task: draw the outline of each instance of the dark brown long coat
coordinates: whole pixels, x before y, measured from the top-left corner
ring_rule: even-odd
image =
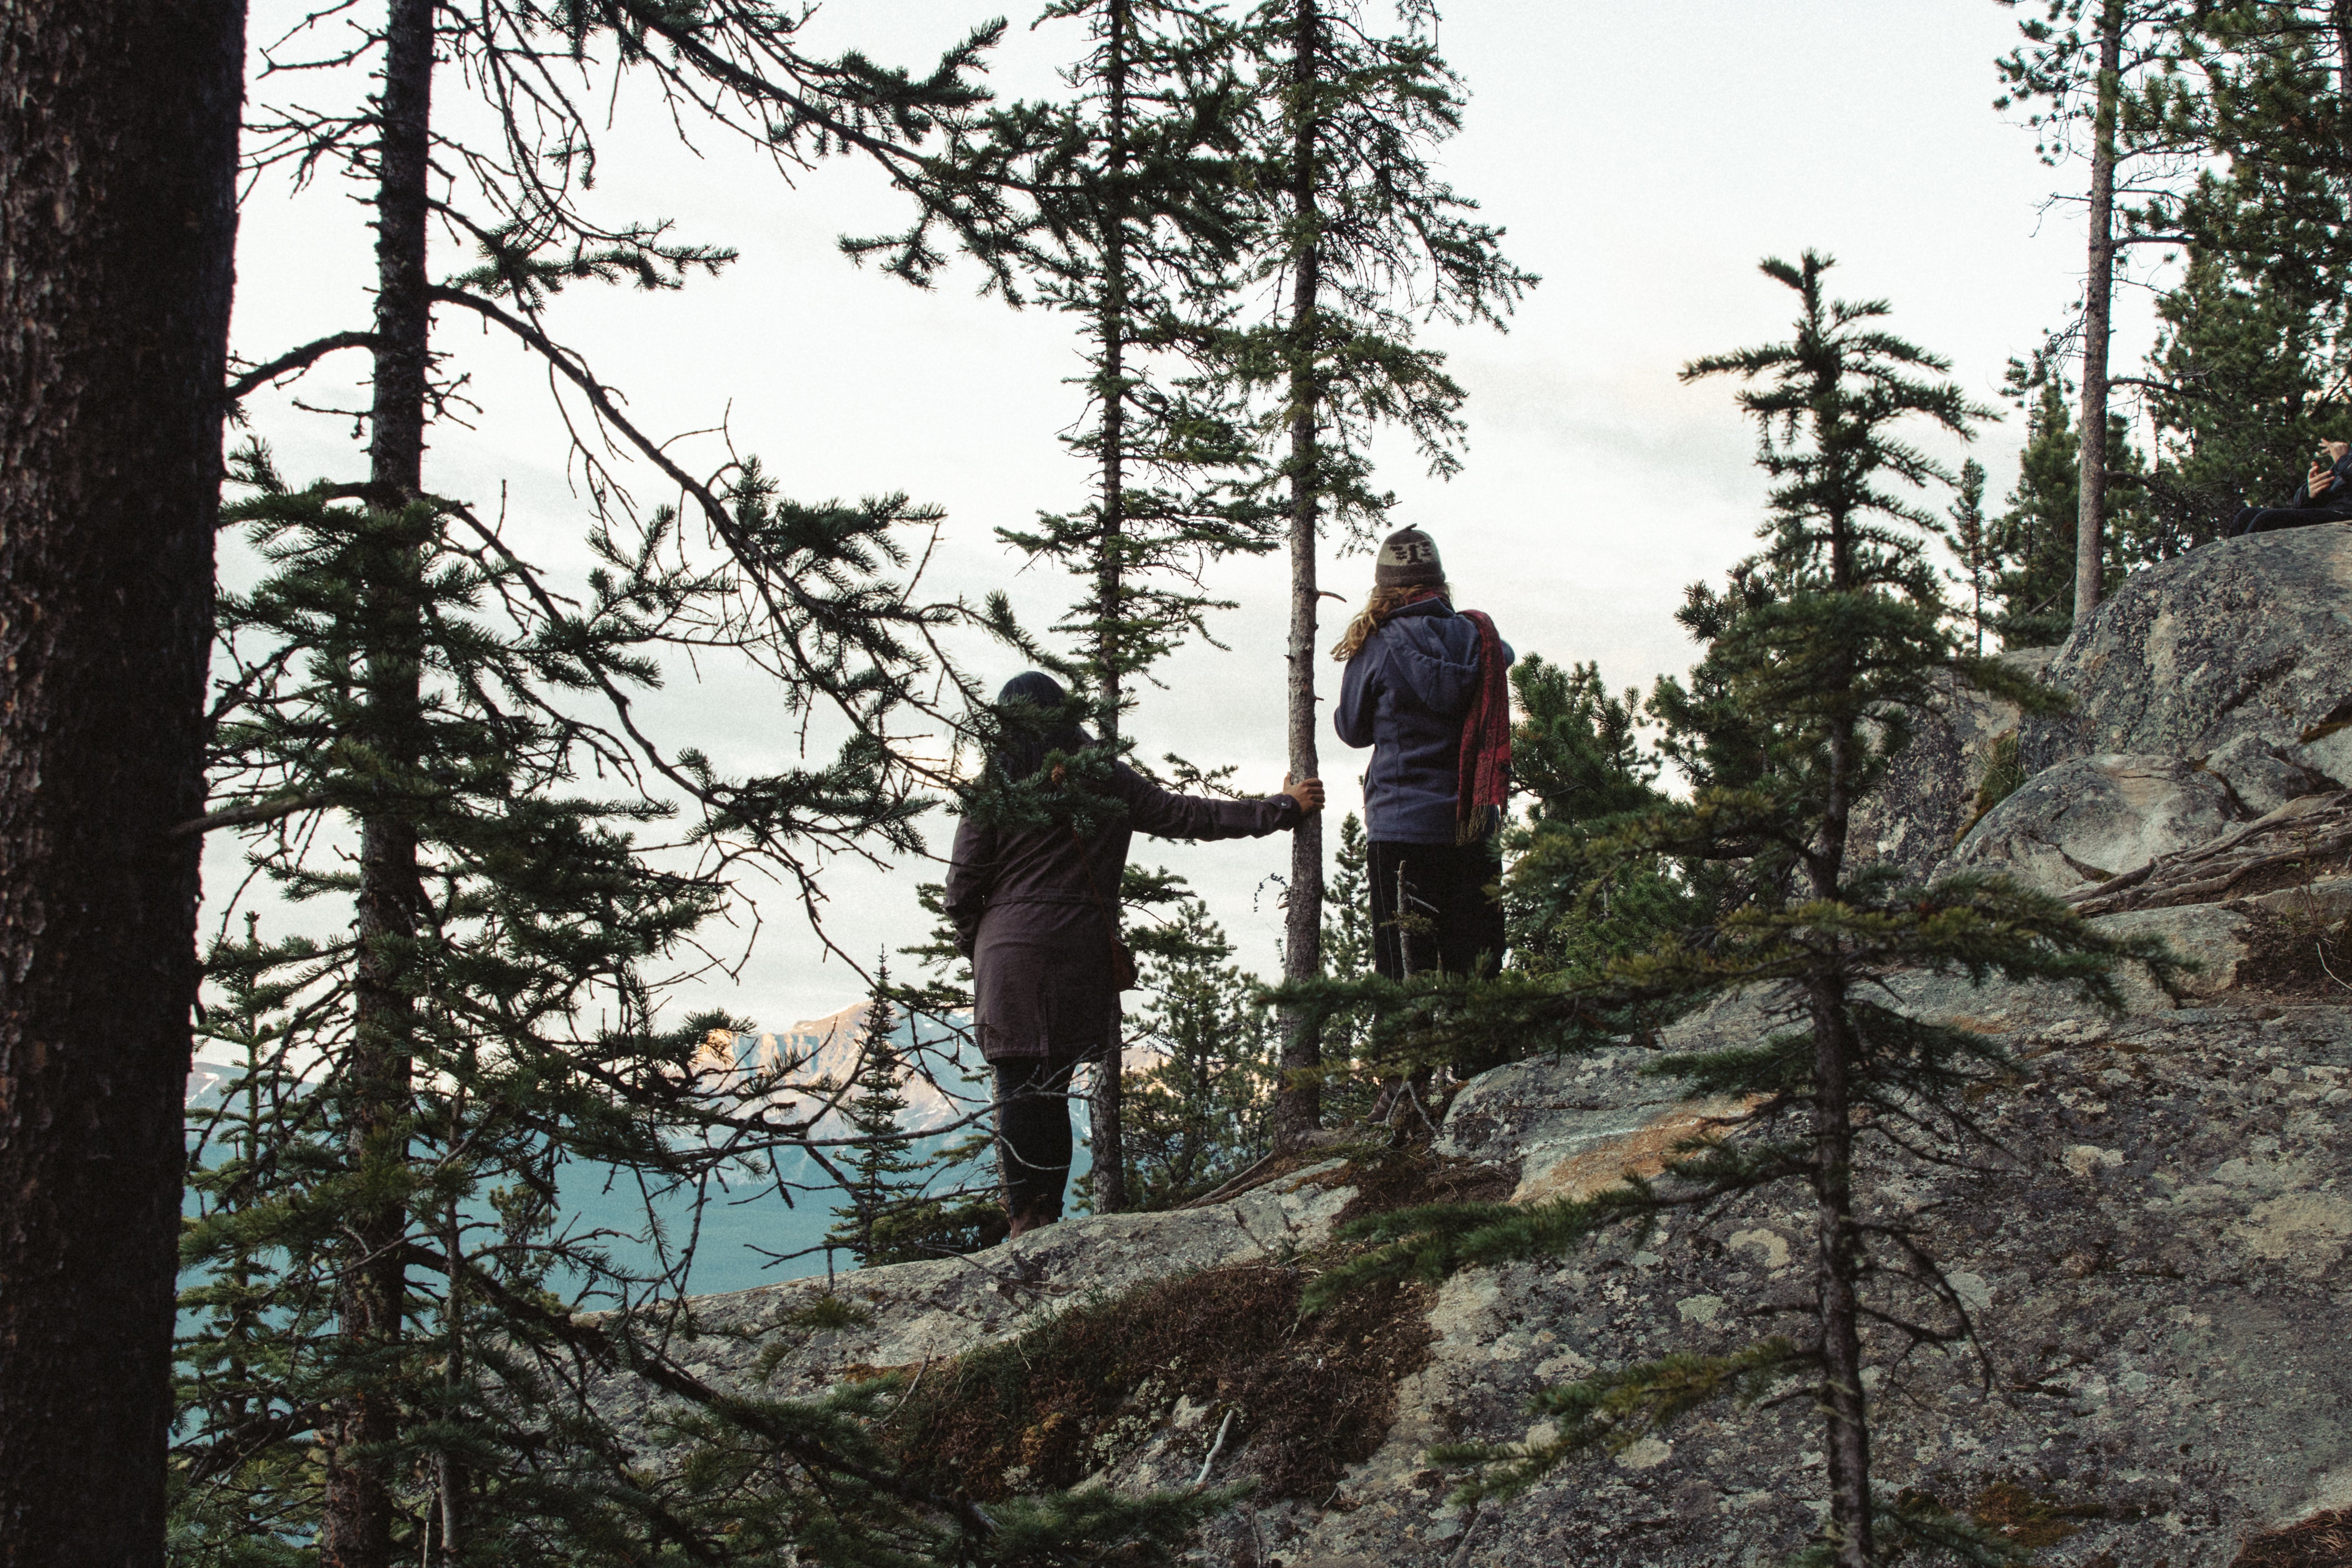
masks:
[[[1072,1061],[1091,1056],[1118,1036],[1118,1001],[1110,973],[1110,939],[1103,915],[1117,912],[1117,894],[1133,832],[1179,840],[1255,837],[1297,825],[1300,813],[1290,796],[1232,800],[1192,797],[1161,790],[1121,763],[1112,769],[1111,788],[1128,808],[1125,820],[1080,842],[1067,826],[1003,831],[968,819],[958,828],[946,883],[945,909],[973,966],[977,1037],[983,1057],[992,1061],[1024,1058]],[[1103,906],[1087,885],[1089,868]]]

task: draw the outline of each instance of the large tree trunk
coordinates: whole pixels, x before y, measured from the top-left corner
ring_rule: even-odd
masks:
[[[196,837],[172,833],[203,811],[203,688],[209,651],[244,17],[238,0],[21,0],[0,9],[0,1564],[159,1564],[163,1561],[184,1089],[195,985]]]
[[[2102,15],[2089,209],[2082,404],[2079,426],[2080,475],[2074,624],[2080,629],[2097,608],[2101,596],[2107,451],[2112,297],[2116,247],[2114,239],[2114,184],[2124,0],[2107,0]]]
[[[1117,740],[1123,696],[1123,650],[1118,630],[1124,613],[1124,440],[1127,401],[1125,354],[1129,308],[1124,200],[1128,175],[1128,53],[1130,19],[1128,0],[1109,0],[1106,15],[1107,136],[1108,150],[1104,253],[1104,288],[1099,320],[1102,416],[1100,538],[1097,545],[1096,659],[1105,740]],[[1116,1030],[1096,1080],[1092,1104],[1093,1203],[1097,1213],[1120,1212],[1128,1205],[1123,1140],[1123,1044]],[[1118,889],[1108,895],[1118,908]]]
[[[370,551],[361,613],[368,624],[362,740],[385,760],[384,796],[362,812],[353,1042],[346,1069],[343,1128],[350,1157],[360,1169],[389,1170],[406,1163],[415,1018],[410,980],[420,898],[415,807],[401,795],[417,763],[421,680],[421,556],[416,542],[387,536]],[[420,495],[431,326],[426,255],[434,0],[391,0],[379,109],[377,279],[368,504],[382,514],[394,514]],[[402,1429],[396,1379],[371,1369],[331,1413],[320,1555],[328,1568],[391,1568],[394,1510],[390,1451]],[[406,1285],[401,1247],[408,1216],[396,1198],[352,1215],[337,1305],[345,1353],[388,1366],[384,1350],[401,1339]]]
[[[1289,321],[1290,518],[1291,610],[1286,656],[1288,771],[1298,781],[1318,775],[1315,674],[1318,602],[1317,559],[1320,488],[1318,444],[1321,395],[1318,360],[1320,269],[1317,110],[1308,85],[1317,79],[1322,52],[1321,22],[1316,0],[1298,0],[1296,21],[1293,91],[1299,97],[1290,172],[1292,213],[1298,228]],[[1305,816],[1294,832],[1286,910],[1284,970],[1286,981],[1306,980],[1320,974],[1323,858],[1320,815]],[[1286,1077],[1276,1110],[1280,1140],[1293,1142],[1320,1124],[1320,1037],[1310,1015],[1294,1010],[1286,1021],[1281,1059]]]

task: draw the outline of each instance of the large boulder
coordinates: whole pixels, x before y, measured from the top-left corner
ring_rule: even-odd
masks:
[[[2019,709],[1948,672],[1938,679],[1928,710],[1917,717],[1913,742],[1895,758],[1883,783],[1854,809],[1849,840],[1856,863],[1889,862],[1922,878],[1946,855],[1974,816],[1976,796],[1990,765],[1996,742],[2020,727]],[[1999,660],[2023,674],[2040,677],[2058,652],[2053,648],[2028,648],[2005,652]]]
[[[2027,719],[2021,731],[2021,755],[2029,775],[2065,761],[2103,753],[2155,754],[2202,761],[2249,735],[2332,780],[2352,775],[2352,528],[2330,523],[2210,544],[2129,577],[2052,661],[2048,679],[2076,699],[2071,713]]]
[[[1985,816],[1936,868],[1937,877],[1965,870],[2000,872],[2025,885],[2057,894],[2074,892],[2147,864],[2154,858],[2208,841],[2251,815],[2222,779],[2184,760],[2160,755],[2101,754],[2062,762],[2037,773]]]

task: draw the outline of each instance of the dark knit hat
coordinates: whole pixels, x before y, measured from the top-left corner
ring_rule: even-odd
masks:
[[[1445,578],[1435,544],[1429,535],[1416,527],[1407,527],[1395,531],[1383,541],[1376,555],[1375,586],[1380,588],[1425,584],[1444,584]]]

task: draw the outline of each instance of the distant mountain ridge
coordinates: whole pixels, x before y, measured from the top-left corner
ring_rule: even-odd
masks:
[[[845,1091],[865,1066],[869,1046],[863,1028],[868,1004],[859,1000],[820,1018],[798,1022],[781,1031],[712,1032],[696,1065],[736,1075],[747,1097],[774,1103],[806,1102],[811,1088],[827,1086]],[[898,1080],[908,1108],[900,1123],[910,1131],[934,1129],[962,1119],[989,1098],[984,1077],[975,1074],[967,1082],[967,1061],[976,1057],[969,1043],[970,1014],[961,1011],[939,1018],[898,1016],[888,1041],[899,1063]],[[819,1125],[838,1120],[834,1110]]]

